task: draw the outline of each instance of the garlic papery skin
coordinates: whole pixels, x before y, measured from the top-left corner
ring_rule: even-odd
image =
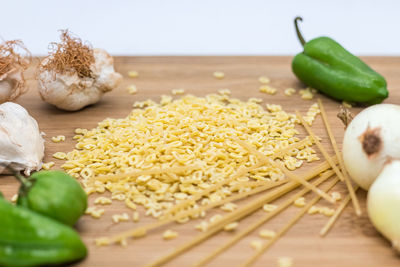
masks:
[[[347,127],[344,135],[342,152],[345,166],[352,179],[360,186],[367,191],[368,189],[379,174],[388,158],[400,158],[400,106],[391,104],[378,104],[365,109],[356,116]]]
[[[24,85],[23,71],[24,71],[23,67],[19,66],[15,66],[14,68],[0,76],[0,104],[9,101],[16,99],[18,97],[26,91],[26,89]]]
[[[42,165],[42,160],[44,156],[44,139],[43,139],[36,121],[23,107],[15,103],[7,102],[0,105],[0,172],[1,174],[5,168],[1,166],[2,165],[8,165],[18,171],[23,170],[26,175],[30,175],[30,172],[34,170],[40,170]]]
[[[39,86],[39,92],[43,100],[63,110],[74,111],[81,109],[86,106],[98,102],[104,94],[118,86],[122,79],[122,76],[114,71],[113,58],[105,51],[101,49],[95,49],[93,50],[95,62],[91,64],[90,68],[92,72],[92,77],[80,77],[75,73],[71,75],[67,73],[63,74],[57,73],[53,71],[41,70],[38,76]],[[41,64],[45,64],[48,58],[45,58]]]
[[[389,160],[385,165],[382,171],[370,188],[368,193],[367,204],[368,214],[371,221],[377,230],[389,240],[390,240],[394,248],[398,251],[400,251],[400,161],[396,159],[397,160]]]

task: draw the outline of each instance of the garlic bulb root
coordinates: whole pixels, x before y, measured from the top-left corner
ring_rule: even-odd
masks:
[[[36,121],[23,107],[15,103],[7,102],[0,105],[0,163],[3,165],[8,165],[14,169],[19,171],[24,170],[26,175],[30,175],[30,172],[34,170],[40,170],[42,165],[42,160],[44,156],[44,139],[43,139]],[[0,173],[4,171],[4,167],[0,167]]]
[[[400,106],[389,104],[378,104],[365,109],[361,112],[351,121],[346,130],[343,142],[343,159],[348,172],[353,180],[364,189],[367,190],[379,174],[386,160],[391,157],[396,158],[400,158],[400,124],[397,122],[400,117]]]
[[[371,221],[377,230],[384,235],[387,239],[391,241],[394,248],[398,251],[400,251],[400,176],[400,160],[394,159],[390,159],[385,164],[384,168],[370,188],[368,193],[367,204],[368,214]]]

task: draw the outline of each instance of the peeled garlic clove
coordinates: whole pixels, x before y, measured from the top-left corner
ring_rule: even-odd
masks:
[[[105,51],[101,49],[94,49],[93,53],[95,61],[91,64],[90,68],[92,72],[92,77],[80,77],[75,73],[72,75],[67,73],[62,74],[42,69],[41,70],[38,76],[39,86],[39,92],[43,100],[61,109],[71,111],[79,110],[88,105],[96,103],[100,100],[104,93],[110,91],[117,86],[122,81],[122,76],[114,71],[113,58]],[[49,58],[45,58],[41,64],[44,65]]]
[[[393,247],[400,252],[400,160],[390,160],[385,165],[382,171],[370,188],[368,193],[367,206],[369,217],[376,229],[392,242]]]
[[[398,122],[400,115],[400,106],[391,104],[378,104],[365,109],[356,116],[347,127],[344,137],[343,144],[343,159],[347,170],[353,180],[366,191],[369,188],[382,169],[384,164],[388,157],[400,158],[400,125]]]
[[[25,92],[24,81],[23,75],[22,74],[24,69],[22,67],[18,66],[12,69],[6,73],[0,76],[0,103],[2,103],[16,99],[19,96]]]
[[[0,163],[8,165],[18,171],[23,170],[27,176],[33,170],[40,170],[42,164],[42,160],[44,156],[44,141],[38,127],[36,120],[30,116],[26,110],[21,106],[15,103],[7,102],[0,105]],[[0,173],[4,172],[4,167],[0,167]]]
[[[113,57],[108,54],[105,50],[96,48],[93,51],[95,59],[95,63],[91,65],[91,69],[95,75],[96,79],[95,80],[95,86],[99,88],[101,91],[106,92],[110,91],[119,85],[122,80],[122,75],[114,71]]]

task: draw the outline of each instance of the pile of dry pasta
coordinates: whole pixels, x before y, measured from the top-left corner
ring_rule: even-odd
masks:
[[[268,156],[279,150],[299,142],[294,124],[298,121],[295,115],[286,113],[279,105],[267,105],[267,110],[257,103],[257,99],[250,99],[246,102],[223,95],[209,95],[203,98],[187,95],[175,100],[164,95],[159,104],[149,100],[135,104],[146,107],[134,109],[129,116],[123,119],[107,119],[99,123],[97,128],[91,130],[77,129],[77,140],[76,149],[66,154],[66,163],[62,166],[69,174],[83,178],[83,184],[88,193],[110,191],[113,199],[121,200],[143,205],[147,210],[147,214],[158,217],[175,204],[227,178],[237,171],[238,166],[249,167],[256,164],[256,158],[233,140],[239,138],[254,146],[262,153]],[[250,172],[249,176],[239,177],[201,200],[202,204],[218,201],[237,191],[241,193],[250,190],[254,181],[278,181],[284,176],[278,167],[264,166]],[[294,170],[302,165],[304,161],[311,162],[319,159],[311,147],[313,139],[309,139],[282,157],[283,161],[287,169]],[[145,174],[134,177],[125,177],[127,173],[157,169],[171,169],[172,171],[153,174]],[[123,174],[123,180],[115,176],[99,177],[99,175]],[[249,182],[247,187],[237,185],[241,182]],[[177,168],[178,172],[172,170]]]
[[[159,219],[154,222],[111,237],[100,238],[95,242],[99,245],[106,245],[116,242],[126,246],[128,237],[141,237],[151,230],[173,222],[185,223],[189,220],[206,216],[206,211],[217,206],[229,212],[226,216],[217,216],[208,223],[202,222],[196,227],[204,232],[187,243],[149,265],[159,266],[222,230],[233,230],[240,219],[261,208],[269,211],[264,217],[237,234],[229,241],[199,262],[197,266],[202,266],[292,204],[302,207],[301,212],[277,233],[263,232],[264,236],[271,237],[265,244],[253,244],[257,251],[244,265],[250,265],[271,245],[307,212],[321,212],[333,217],[321,233],[325,234],[351,198],[359,214],[359,206],[351,184],[342,164],[341,158],[332,134],[321,102],[312,104],[306,116],[286,113],[279,105],[267,104],[265,110],[260,104],[259,99],[251,98],[246,102],[229,97],[229,91],[200,97],[186,95],[174,100],[171,96],[162,96],[160,103],[149,100],[135,103],[132,112],[124,119],[106,119],[90,130],[76,129],[76,149],[66,154],[58,152],[56,157],[67,159],[62,167],[70,174],[80,179],[88,194],[109,191],[112,198],[98,197],[94,204],[109,204],[113,200],[124,201],[127,207],[133,210],[132,221],[140,220],[135,205],[144,205],[147,214]],[[310,128],[315,116],[321,112],[336,154],[332,157],[328,154]],[[322,197],[332,203],[338,198],[327,192],[340,180],[346,183],[349,193],[337,210],[317,208],[313,205]],[[301,177],[290,172],[300,167],[303,163],[319,160],[315,150],[311,146],[317,144],[326,161]],[[279,206],[265,205],[295,189],[301,185],[303,189]],[[265,191],[262,195],[244,206],[237,206],[232,202]],[[100,218],[105,210],[92,205],[86,212],[95,218]],[[296,124],[302,124],[309,136],[301,140],[297,136]],[[129,214],[113,215],[113,222],[129,220]],[[312,190],[317,196],[308,203],[304,203],[304,195]],[[177,237],[177,232],[165,231],[164,240]],[[317,187],[332,177],[336,176],[322,189]]]

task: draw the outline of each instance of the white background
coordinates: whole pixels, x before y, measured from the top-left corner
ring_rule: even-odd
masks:
[[[346,1],[300,0],[269,1],[255,0],[242,1],[228,0],[141,0],[128,1],[116,0],[68,0],[64,1],[48,0],[1,0],[0,35],[5,40],[22,39],[34,55],[45,55],[50,42],[59,40],[59,29],[67,28],[96,47],[104,48],[114,55],[260,55],[264,54],[281,55],[290,55],[299,52],[301,48],[296,38],[293,25],[293,18],[297,15],[303,16],[304,20],[301,27],[306,40],[323,35],[332,37],[352,52],[359,55],[400,55],[400,1],[392,0],[375,1],[369,0]]]

